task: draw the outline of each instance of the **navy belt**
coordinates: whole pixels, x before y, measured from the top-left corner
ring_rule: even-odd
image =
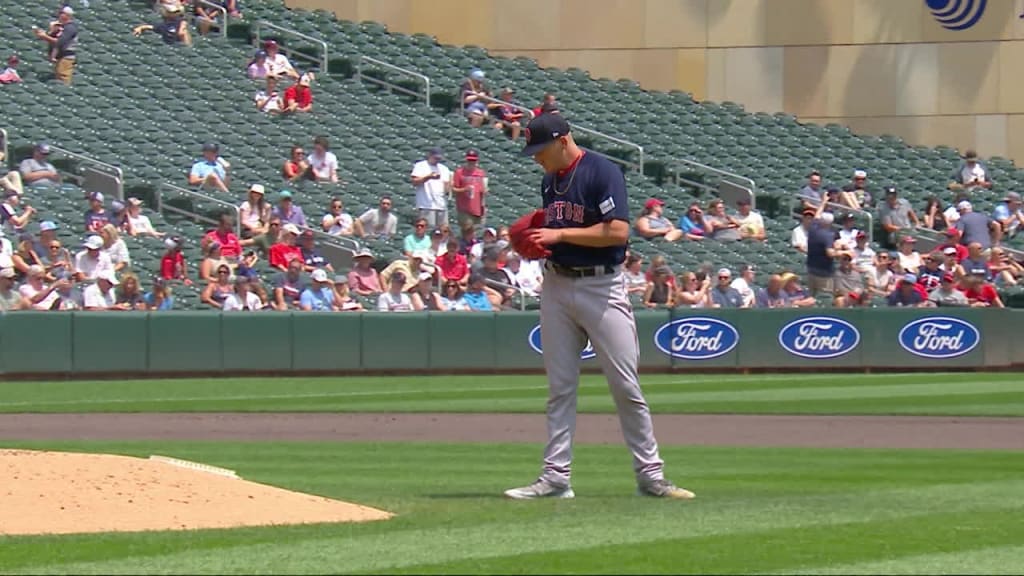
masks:
[[[546,264],[547,269],[559,275],[572,278],[581,278],[615,274],[619,271],[619,266],[613,265],[604,265],[581,267],[567,267],[548,260]]]

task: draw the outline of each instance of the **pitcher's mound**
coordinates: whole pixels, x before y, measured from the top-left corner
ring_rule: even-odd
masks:
[[[0,450],[0,535],[29,534],[55,534],[200,529],[316,523],[358,522],[389,519],[390,513],[372,508],[241,480],[228,471],[201,466],[182,466],[159,460],[109,455],[14,450]]]

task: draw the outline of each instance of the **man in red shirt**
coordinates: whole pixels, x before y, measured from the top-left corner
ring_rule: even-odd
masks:
[[[301,76],[297,84],[295,84],[286,89],[284,95],[284,112],[310,112],[312,109],[313,96],[309,87],[312,77],[312,73],[306,73]]]
[[[188,277],[188,273],[187,266],[182,251],[182,242],[180,238],[176,237],[171,237],[164,240],[167,250],[161,260],[161,277],[168,280],[178,280],[182,281],[187,285],[191,285],[191,281]]]
[[[224,213],[220,215],[218,227],[205,235],[202,240],[203,249],[212,242],[218,242],[221,246],[221,252],[223,257],[232,262],[236,262],[239,258],[241,254],[241,245],[237,236],[234,232],[234,221],[232,216],[228,213]]]
[[[455,195],[457,219],[460,229],[465,229],[467,225],[471,224],[478,227],[483,224],[486,213],[486,202],[485,197],[488,192],[488,180],[486,171],[478,166],[479,155],[476,150],[467,150],[465,158],[465,165],[456,169],[452,181],[452,191]]]
[[[296,243],[299,232],[298,227],[293,224],[286,224],[283,228],[279,242],[271,246],[269,253],[269,263],[274,267],[287,272],[289,262],[296,259],[303,263],[303,258],[301,249]]]
[[[539,116],[544,112],[544,106],[553,107],[557,105],[556,96],[551,93],[545,93],[542,103],[538,106],[532,110],[534,117]]]
[[[464,289],[468,282],[469,268],[466,257],[458,252],[459,243],[458,239],[454,237],[450,237],[447,241],[447,248],[445,253],[436,260],[436,265],[440,269],[442,278],[446,281],[452,280],[458,282]]]
[[[987,307],[1004,308],[1005,306],[993,285],[985,280],[988,272],[985,268],[978,268],[976,269],[966,270],[960,289],[966,297],[971,307]]]
[[[959,230],[955,228],[949,228],[944,232],[948,240],[944,243],[935,247],[932,253],[939,255],[943,254],[943,250],[948,247],[952,247],[956,249],[956,259],[957,263],[961,263],[969,254],[967,247],[959,243],[961,234]]]

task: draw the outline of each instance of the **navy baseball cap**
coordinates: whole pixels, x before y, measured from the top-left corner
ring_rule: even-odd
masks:
[[[531,120],[524,131],[527,143],[522,152],[526,156],[531,156],[543,150],[547,145],[570,132],[570,127],[565,118],[557,114],[543,114]]]

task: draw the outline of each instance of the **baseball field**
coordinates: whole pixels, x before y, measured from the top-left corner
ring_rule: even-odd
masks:
[[[7,382],[0,385],[0,451],[82,452],[147,457],[155,454],[228,469],[249,481],[379,509],[395,515],[388,520],[225,529],[0,536],[0,573],[775,573],[1008,574],[1024,572],[1024,383],[1017,374],[955,373],[854,375],[649,375],[642,378],[670,479],[698,494],[694,501],[663,501],[635,497],[630,462],[603,378],[585,376],[581,389],[574,480],[576,500],[513,502],[500,498],[503,489],[532,482],[539,470],[546,388],[543,376],[297,378],[73,382]],[[60,493],[32,495],[40,512],[55,497],[73,508],[88,497],[75,490],[104,491],[81,483]],[[10,487],[0,484],[0,535],[17,520],[1,502]],[[267,501],[255,498],[250,507],[263,509]],[[9,464],[0,476],[20,473]]]

